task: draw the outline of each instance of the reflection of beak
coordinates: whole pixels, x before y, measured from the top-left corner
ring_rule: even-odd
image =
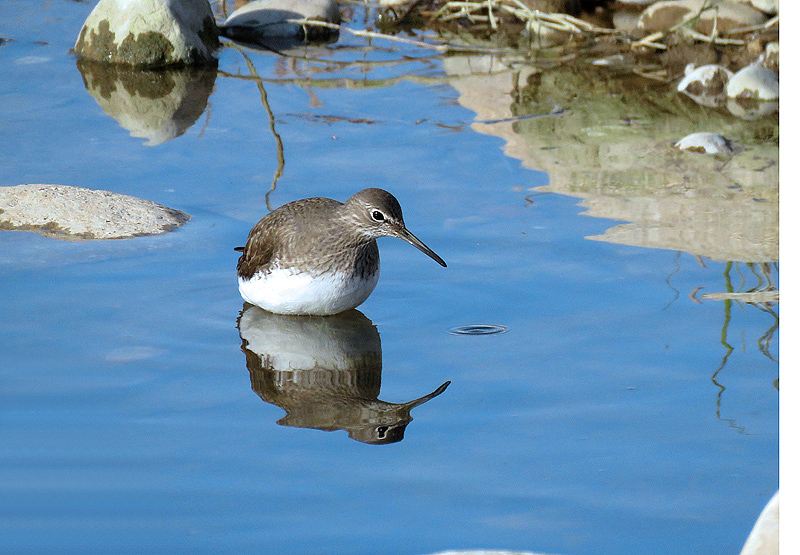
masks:
[[[445,391],[451,382],[448,380],[431,393],[413,401],[403,404],[409,408],[409,410],[421,405],[432,399],[436,397]]]
[[[408,242],[430,257],[442,266],[446,268],[446,263],[433,251],[409,231],[404,227],[396,228],[396,236]]]

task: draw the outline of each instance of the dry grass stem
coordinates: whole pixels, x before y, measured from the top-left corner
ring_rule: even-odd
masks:
[[[779,23],[779,16],[775,16],[766,22],[762,24],[739,28],[726,31],[725,34],[730,35],[745,34],[755,32],[764,31],[768,30]]]

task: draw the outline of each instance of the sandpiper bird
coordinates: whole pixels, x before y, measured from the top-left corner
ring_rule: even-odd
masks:
[[[379,275],[379,255],[376,239],[385,236],[397,237],[413,245],[444,267],[445,262],[406,228],[399,203],[389,192],[375,188],[360,190],[344,203],[319,197],[297,200],[282,206],[262,218],[250,231],[246,245],[235,249],[242,252],[237,268],[239,289],[244,300],[267,311],[281,314],[330,315],[352,309],[364,302],[375,288]]]

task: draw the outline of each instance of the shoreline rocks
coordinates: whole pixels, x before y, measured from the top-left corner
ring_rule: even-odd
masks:
[[[756,119],[778,111],[779,91],[779,81],[776,74],[758,63],[747,66],[734,73],[724,67],[717,65],[707,65],[695,69],[692,63],[686,69],[686,74],[677,87],[678,92],[685,94],[697,103],[706,106],[715,107],[726,106],[732,115],[745,119]]]

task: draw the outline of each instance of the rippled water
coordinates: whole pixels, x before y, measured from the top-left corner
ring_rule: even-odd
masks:
[[[202,101],[192,121],[146,137],[92,89],[93,76],[80,73],[68,50],[93,3],[0,1],[0,52],[0,185],[59,183],[136,195],[192,214],[189,224],[167,235],[106,242],[65,242],[22,232],[0,233],[0,354],[0,550],[4,553],[137,553],[426,554],[449,549],[511,549],[563,554],[736,553],[778,483],[778,306],[771,297],[752,305],[725,294],[777,287],[777,191],[757,143],[721,170],[712,162],[666,156],[648,133],[711,120],[741,141],[770,134],[775,122],[749,123],[672,98],[667,87],[651,87],[679,108],[663,122],[639,106],[604,116],[588,90],[576,96],[569,80],[583,69],[523,76],[486,57],[439,57],[425,50],[346,37],[322,53],[328,64],[227,47],[221,52],[218,73],[194,75],[188,89]],[[360,188],[379,185],[399,197],[408,227],[449,263],[444,269],[402,241],[381,240],[382,274],[378,288],[357,313],[326,321],[277,318],[243,306],[235,285],[236,251],[265,210],[281,155],[285,163],[268,201],[272,207],[309,195],[344,199]],[[671,162],[670,169],[648,169],[651,160],[624,142],[629,139]],[[720,182],[696,178],[692,164],[707,164]],[[513,117],[549,113],[557,103],[566,113],[528,120]],[[451,333],[496,325],[506,333]],[[544,85],[563,82],[564,99]],[[600,93],[630,107],[630,98]],[[735,222],[712,215],[743,213]]]

